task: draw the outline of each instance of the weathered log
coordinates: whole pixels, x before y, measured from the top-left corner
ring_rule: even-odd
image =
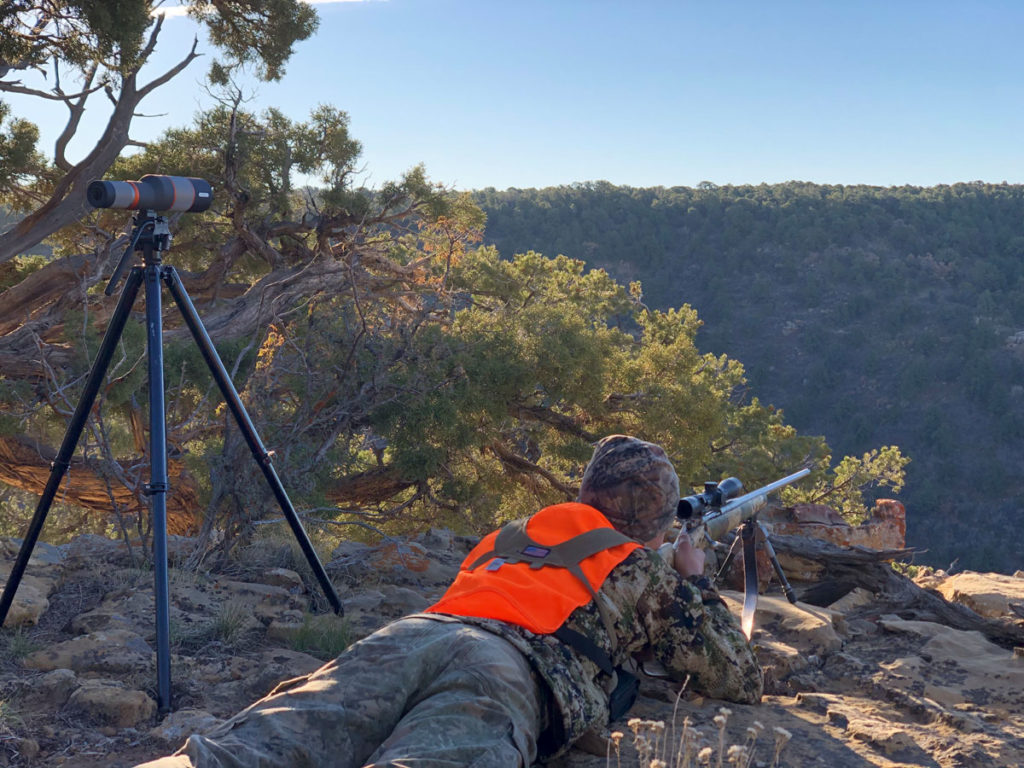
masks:
[[[913,548],[894,550],[873,550],[861,547],[842,548],[821,540],[799,536],[772,535],[771,541],[780,558],[784,555],[814,562],[820,566],[823,580],[828,579],[864,588],[878,595],[879,601],[891,611],[904,617],[933,621],[958,629],[979,632],[998,645],[1009,648],[1024,645],[1024,622],[1018,622],[985,618],[963,605],[950,602],[937,592],[920,587],[910,579],[896,572],[889,563],[914,552]],[[877,610],[879,603],[873,603],[873,610]]]
[[[125,514],[136,515],[146,511],[146,504],[137,492],[114,480],[107,483],[99,461],[73,457],[58,497],[61,500],[107,516],[113,513],[111,496]],[[20,438],[0,438],[0,482],[38,495],[42,493],[51,473],[51,463],[56,456],[54,449]],[[170,459],[167,465],[172,482],[167,497],[168,533],[186,535],[196,532],[199,509],[196,484],[180,460]]]
[[[397,494],[414,486],[415,481],[402,477],[393,466],[383,466],[337,479],[325,492],[326,497],[334,504],[340,506],[366,506],[386,502]]]

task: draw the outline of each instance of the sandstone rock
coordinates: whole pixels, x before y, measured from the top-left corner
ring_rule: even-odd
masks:
[[[770,669],[771,680],[782,682],[792,675],[807,670],[808,664],[806,655],[794,646],[762,637],[753,644],[759,662],[767,675]]]
[[[235,656],[198,666],[194,673],[197,680],[209,689],[206,693],[206,709],[219,714],[229,714],[241,707],[264,695],[281,681],[312,672],[325,663],[308,654],[283,648],[276,648],[264,652],[256,658]]]
[[[36,678],[24,681],[21,690],[17,690],[16,697],[25,707],[38,708],[54,711],[62,707],[80,683],[76,675],[71,669],[56,669]]]
[[[791,604],[784,598],[772,596],[759,596],[754,623],[754,641],[758,643],[763,636],[770,635],[773,640],[795,648],[805,655],[824,655],[841,649],[843,642],[836,628],[845,629],[841,615],[826,609],[801,603]],[[743,594],[722,590],[722,596],[732,612],[738,616],[742,613]]]
[[[255,700],[250,694],[248,686],[244,680],[229,680],[224,682],[216,681],[204,690],[203,707],[216,716],[226,719]]]
[[[37,541],[31,553],[27,564],[29,568],[43,566],[58,566],[63,564],[65,557],[60,548],[43,541]],[[0,558],[11,561],[15,560],[19,553],[24,540],[20,538],[0,539]]]
[[[441,585],[447,586],[454,578],[465,555],[478,540],[453,534],[448,531],[433,529],[412,540],[389,540],[377,545],[370,546],[354,542],[344,542],[334,550],[329,567],[333,573],[340,575],[353,586],[361,589],[371,585],[377,586],[383,583],[410,584],[421,590],[425,588],[435,592]]]
[[[76,537],[70,542],[60,547],[69,565],[77,565],[94,566],[100,562],[116,563],[127,562],[130,556],[124,543],[94,534],[83,534]]]
[[[125,689],[119,682],[106,680],[92,680],[86,682],[72,694],[64,710],[69,714],[80,716],[101,724],[122,727],[135,726],[153,717],[157,708],[156,702],[143,691]]]
[[[772,533],[787,535],[798,535],[818,538],[842,547],[861,546],[879,550],[905,548],[906,514],[903,504],[894,500],[880,500],[876,504],[869,519],[857,526],[852,526],[835,511],[825,505],[801,504],[763,514],[761,519]]]
[[[381,613],[386,617],[397,618],[421,611],[428,607],[431,603],[419,592],[405,587],[385,585],[381,590],[385,599],[380,606]]]
[[[903,656],[881,666],[887,673],[886,684],[911,690],[920,689],[923,695],[945,707],[963,705],[1024,715],[1024,702],[1020,693],[1024,688],[1024,659],[1015,658],[1013,653],[990,642],[979,633],[963,631],[925,621],[909,621],[891,617],[878,622],[888,632],[914,635],[925,641],[916,655]]]
[[[162,742],[170,748],[178,748],[192,733],[202,733],[217,726],[222,721],[206,711],[197,709],[184,709],[170,713],[165,717],[161,723],[148,732],[151,737]]]
[[[25,571],[17,587],[14,598],[3,626],[12,627],[36,624],[49,607],[48,597],[61,586],[64,575],[64,557],[59,549],[43,542],[38,542],[30,557]],[[21,545],[21,539],[0,539],[0,577],[5,587]]]
[[[384,592],[377,590],[366,590],[358,594],[347,596],[343,604],[345,615],[348,620],[354,634],[358,637],[364,637],[382,626],[386,622],[381,613],[381,608],[385,602]]]
[[[108,606],[104,606],[78,615],[72,620],[70,627],[73,633],[80,634],[87,634],[107,630],[115,630],[136,631],[142,628],[138,624],[122,614],[115,608]]]
[[[224,579],[219,579],[214,586],[215,590],[223,595],[228,600],[253,604],[266,604],[274,606],[289,607],[292,597],[288,590],[281,587],[268,584],[242,582]]]
[[[922,751],[913,737],[901,723],[894,723],[882,718],[866,716],[860,713],[853,712],[843,716],[845,720],[845,729],[851,738],[869,743],[879,751],[890,758],[908,762],[919,758]]]
[[[28,655],[22,662],[26,668],[48,671],[63,668],[79,672],[129,673],[150,670],[153,666],[153,651],[143,638],[134,632],[123,630],[110,630],[93,633],[54,645]]]
[[[43,591],[31,583],[29,577],[25,577],[18,587],[3,626],[9,628],[21,626],[38,624],[40,617],[49,609],[49,602]]]
[[[79,684],[78,678],[72,670],[61,670],[49,671],[36,682],[34,693],[39,696],[45,706],[56,708],[63,707]]]
[[[988,573],[977,573],[968,571],[949,577],[936,586],[937,590],[948,600],[961,603],[983,616],[991,618],[1024,618],[1024,581],[1010,576]]]
[[[272,568],[260,576],[262,582],[268,585],[280,587],[293,594],[302,593],[305,589],[301,576],[293,570],[282,568]]]
[[[348,561],[361,559],[370,548],[369,545],[355,541],[347,540],[341,542],[333,551],[331,555],[332,564],[340,564]]]
[[[267,641],[286,643],[291,642],[304,628],[306,621],[306,615],[296,610],[287,610],[271,621],[267,629]]]
[[[396,570],[401,569],[421,573],[426,572],[430,565],[430,559],[424,546],[415,542],[387,542],[372,549],[368,558],[370,566],[381,571]]]
[[[879,613],[903,609],[891,603],[874,609],[871,601],[885,599],[855,590],[826,609],[790,605],[779,596],[760,597],[754,645],[769,679],[769,696],[758,706],[733,705],[726,735],[730,743],[741,743],[745,728],[756,720],[766,725],[752,765],[769,765],[773,725],[794,733],[779,765],[833,768],[926,765],[947,768],[1024,768],[1024,703],[1021,699],[1023,656],[982,641],[981,636]],[[41,750],[32,765],[58,766],[127,765],[177,748],[191,732],[214,726],[286,681],[319,668],[323,661],[292,650],[225,641],[176,644],[171,663],[177,705],[194,708],[168,716],[151,732],[152,704],[141,690],[155,680],[150,645],[130,647],[153,632],[152,573],[108,568],[92,556],[75,561],[64,546],[65,562],[33,567],[62,569],[70,585],[77,575],[68,562],[94,573],[98,567],[114,586],[100,608],[73,623],[85,641],[102,626],[113,638],[109,660],[60,648],[67,665],[46,673],[0,670],[0,698],[9,698],[25,725],[12,722],[0,763],[34,740]],[[364,561],[371,547],[359,544],[339,547],[338,554],[352,560],[329,564],[333,578],[345,574],[345,620],[368,630],[432,602],[444,586],[456,567],[475,540],[434,531],[416,538],[414,550],[430,561],[424,570],[371,570]],[[171,571],[172,638],[193,630],[202,638],[212,622],[240,605],[253,616],[267,611],[272,629],[300,620],[310,609],[307,598],[265,591],[262,587],[234,591],[201,574]],[[680,699],[678,682],[645,679],[633,715],[668,722],[676,715],[702,730],[701,745],[716,748],[718,731],[712,720],[723,703],[686,691]],[[607,757],[572,750],[558,768],[607,768]],[[102,669],[135,652],[146,655],[147,667],[114,673]],[[985,579],[985,586],[1001,594],[1024,583],[1020,576]],[[138,708],[123,715],[114,703],[139,697]],[[268,630],[266,640],[288,645],[289,635]],[[739,614],[742,595],[725,593],[731,609]],[[92,550],[109,549],[113,558],[125,547],[115,542]],[[86,679],[95,676],[119,679],[119,687]],[[984,592],[960,583],[957,588],[966,596]],[[935,589],[950,577],[933,571]],[[292,579],[268,585],[289,592]],[[634,751],[629,761],[624,751],[622,765],[639,765]],[[151,754],[140,754],[147,743],[156,744]],[[27,764],[23,754],[11,764]],[[1012,612],[1017,598],[1006,599]]]
[[[869,604],[874,601],[875,595],[870,591],[860,587],[857,587],[843,597],[827,606],[830,610],[845,614],[858,608]]]
[[[152,592],[152,576],[135,572],[137,576],[132,577],[130,572],[125,576],[138,582],[130,581],[128,586],[115,589],[106,596],[101,604],[94,609],[76,616],[71,623],[72,631],[82,634],[97,632],[119,630],[130,631],[142,634],[151,634],[155,623],[155,604]],[[182,615],[171,605],[171,621],[177,624],[183,623]]]
[[[777,552],[778,559],[783,570],[791,584],[802,583],[818,583],[825,572],[825,567],[823,563],[783,552]]]

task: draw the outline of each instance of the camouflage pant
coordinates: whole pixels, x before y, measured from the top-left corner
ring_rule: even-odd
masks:
[[[540,695],[526,658],[504,639],[473,626],[422,618],[403,618],[359,642],[315,673],[281,685],[273,692],[204,736],[193,735],[177,753],[136,768],[282,768],[286,766],[353,768],[364,765],[427,768],[464,766],[529,767],[536,755],[536,740],[541,723]]]

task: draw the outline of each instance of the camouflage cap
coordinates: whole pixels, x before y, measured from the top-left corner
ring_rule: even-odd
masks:
[[[611,435],[599,441],[584,474],[578,499],[602,512],[616,529],[641,542],[650,540],[667,528],[674,516],[679,498],[679,483],[677,475],[664,450],[658,445],[625,435]]]

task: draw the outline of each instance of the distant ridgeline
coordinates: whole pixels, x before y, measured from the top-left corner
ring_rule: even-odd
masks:
[[[476,192],[474,197],[488,215],[486,239],[507,256],[529,250],[583,259],[591,268],[602,267],[621,282],[642,281],[646,303],[657,309],[692,304],[705,323],[698,341],[702,351],[726,354],[744,363],[754,395],[785,410],[787,420],[805,434],[823,434],[838,457],[893,443],[912,459],[901,498],[908,507],[908,544],[929,550],[916,561],[937,566],[1011,572],[1024,566],[1020,532],[1024,525],[1024,186],[971,183],[934,187],[827,186],[795,182],[777,185],[634,189],[598,182],[556,188]]]

